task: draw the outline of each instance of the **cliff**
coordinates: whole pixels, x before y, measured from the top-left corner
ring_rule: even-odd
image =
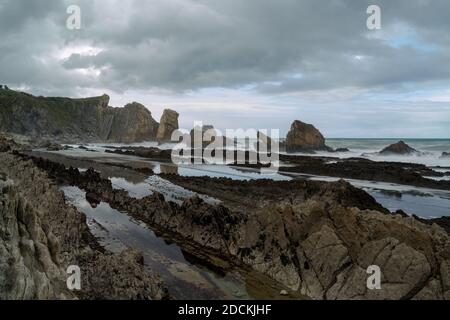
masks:
[[[39,140],[52,140],[60,142],[112,142],[127,143],[151,140],[155,140],[158,124],[151,116],[151,112],[142,105],[137,103],[129,104],[123,108],[114,108],[109,106],[109,96],[105,95],[98,97],[75,99],[56,97],[38,97],[25,93],[9,90],[0,90],[0,131],[33,137]]]

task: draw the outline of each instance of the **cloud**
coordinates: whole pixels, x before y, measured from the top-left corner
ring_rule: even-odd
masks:
[[[41,94],[62,95],[79,95],[87,92],[106,91],[118,96],[128,92],[145,92],[153,97],[158,93],[165,97],[184,97],[191,92],[200,93],[209,88],[234,89],[238,96],[242,90],[249,90],[256,96],[266,96],[267,105],[260,108],[287,108],[282,99],[294,99],[298,105],[310,105],[316,96],[336,98],[335,92],[347,92],[334,101],[335,106],[344,106],[363,94],[370,101],[392,94],[400,105],[405,94],[422,90],[438,90],[450,85],[450,37],[449,2],[445,0],[377,0],[382,10],[382,30],[372,32],[366,28],[366,7],[374,1],[330,0],[325,2],[310,0],[226,0],[123,0],[93,0],[51,1],[0,0],[0,73],[3,82]],[[82,14],[82,30],[66,30],[66,9],[69,4],[79,4]]]

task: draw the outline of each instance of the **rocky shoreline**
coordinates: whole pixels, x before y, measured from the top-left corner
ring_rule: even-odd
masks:
[[[77,169],[21,151],[21,147],[10,140],[2,139],[0,146],[0,157],[3,205],[2,210],[8,218],[2,222],[0,249],[8,253],[6,260],[14,263],[0,263],[9,280],[3,279],[4,286],[1,291],[5,298],[72,299],[169,299],[168,291],[159,276],[144,268],[141,254],[130,249],[119,255],[112,255],[101,248],[90,233],[83,215],[65,202],[64,195],[58,190],[57,185],[72,185],[86,191],[86,198],[93,206],[103,202],[145,224],[152,230],[175,242],[190,255],[215,267],[225,269],[237,267],[253,275],[278,283],[292,297],[308,297],[314,299],[450,299],[450,237],[448,233],[448,219],[425,220],[407,216],[403,212],[391,213],[368,194],[344,181],[328,182],[300,180],[284,181],[262,180],[240,181],[224,178],[198,177],[185,177],[175,174],[159,174],[160,177],[186,189],[218,199],[221,204],[208,204],[198,197],[190,198],[179,204],[168,201],[157,192],[139,199],[130,196],[127,191],[113,188],[111,181],[93,169],[81,172]],[[65,269],[72,264],[79,265],[84,272],[83,291],[73,292],[65,289]],[[382,272],[382,290],[369,290],[366,285],[367,267],[378,264]],[[117,148],[118,153],[145,157],[159,155],[162,160],[168,156],[164,152],[145,148]],[[99,170],[109,166],[132,172],[136,167],[114,163],[101,163]],[[305,167],[306,157],[285,156],[283,160]],[[411,172],[430,173],[428,168],[420,165],[410,165]],[[323,166],[329,159],[315,158],[311,162],[321,161]],[[400,171],[400,164],[393,163],[393,168]],[[44,270],[44,276],[35,270]],[[150,169],[145,174],[155,174]]]
[[[436,171],[424,165],[411,163],[374,161],[362,158],[357,158],[341,159],[334,157],[316,157],[296,155],[279,154],[279,158],[281,163],[277,171],[287,174],[306,174],[342,178],[346,178],[373,181],[393,183],[435,189],[450,190],[450,180],[435,180],[426,177],[441,177],[450,176],[450,171],[444,172]],[[171,151],[156,148],[138,147],[110,147],[106,152],[110,153],[135,156],[145,158],[150,160],[171,161]],[[268,166],[260,163],[250,164],[249,159],[259,159],[258,154],[246,152],[245,155],[246,164],[233,163],[229,165],[250,168],[260,168]]]
[[[48,178],[47,174],[38,169],[32,162],[23,160],[6,150],[12,148],[3,141],[0,156],[1,193],[0,212],[0,299],[24,299],[102,299],[168,299],[167,289],[157,275],[145,270],[140,253],[129,249],[120,255],[112,255],[105,252],[91,235],[84,216],[73,207],[66,204],[64,196]],[[81,291],[71,291],[67,289],[66,282],[68,276],[65,271],[72,265],[79,266],[81,271]]]
[[[36,165],[47,171],[51,178],[78,186],[87,192],[91,201],[104,201],[152,227],[174,235],[180,239],[180,243],[209,258],[216,256],[239,263],[265,275],[286,286],[293,292],[316,299],[449,299],[450,279],[450,238],[444,230],[435,224],[427,225],[412,217],[390,214],[366,194],[344,182],[333,183],[313,182],[277,183],[268,181],[250,182],[245,183],[211,178],[184,179],[178,176],[164,177],[192,189],[205,192],[205,189],[216,190],[216,196],[221,193],[220,186],[229,191],[222,192],[224,203],[220,205],[210,205],[197,198],[188,199],[181,205],[168,202],[158,193],[139,199],[131,198],[126,191],[113,189],[109,180],[103,179],[94,171],[80,172],[46,160],[34,159]],[[366,286],[366,268],[373,264],[379,265],[383,271],[383,290],[369,291]],[[278,187],[291,192],[279,197],[270,196],[269,190]],[[248,196],[261,195],[249,202]],[[236,205],[231,204],[232,200],[238,200]],[[203,183],[204,190],[197,187]],[[225,195],[232,195],[231,200]]]

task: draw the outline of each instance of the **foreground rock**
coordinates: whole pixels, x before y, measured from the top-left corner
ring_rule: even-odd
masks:
[[[325,139],[318,129],[316,129],[313,125],[309,124],[297,120],[292,123],[289,133],[288,132],[285,144],[286,151],[290,153],[297,152],[310,152],[318,150],[330,150],[325,144]]]
[[[381,151],[380,150],[379,154],[384,155],[404,155],[419,154],[420,152],[406,144],[404,141],[400,141],[387,147]]]
[[[21,160],[9,153],[2,152],[0,158],[0,299],[159,299],[167,297],[167,292],[159,277],[145,270],[142,261],[142,256],[137,252],[128,250],[119,255],[110,255],[104,252],[90,233],[83,214],[79,213],[75,208],[66,204],[63,194],[49,181],[46,174],[40,170],[31,162]],[[81,291],[68,291],[66,284],[67,276],[66,271],[70,265],[79,265],[81,272]]]
[[[170,142],[171,140],[172,133],[178,129],[179,129],[178,118],[179,118],[179,114],[175,111],[168,109],[165,109],[161,118],[156,137],[158,142]]]
[[[154,228],[178,237],[179,244],[189,252],[203,252],[227,258],[233,263],[243,264],[274,279],[292,290],[316,299],[450,299],[450,239],[447,233],[437,225],[427,225],[415,219],[386,213],[370,196],[342,181],[337,183],[303,182],[288,183],[263,181],[255,182],[245,182],[222,179],[203,178],[205,189],[209,187],[210,192],[221,194],[225,204],[217,205],[208,204],[196,197],[187,200],[181,205],[166,201],[162,195],[157,193],[141,199],[130,198],[125,190],[114,190],[109,180],[102,179],[93,169],[83,173],[40,159],[34,159],[35,163],[46,170],[51,176],[76,185]],[[367,290],[367,267],[378,264],[382,273],[382,290]],[[195,187],[191,178],[173,176],[173,181]],[[262,191],[258,199],[249,204],[248,197],[255,190]],[[285,197],[276,190],[291,189],[290,193]]]

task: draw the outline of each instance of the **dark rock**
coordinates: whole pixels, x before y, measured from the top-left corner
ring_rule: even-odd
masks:
[[[400,141],[387,147],[381,151],[380,150],[379,154],[386,155],[392,154],[403,155],[417,154],[420,152],[406,144],[404,141]]]
[[[450,181],[446,180],[438,180],[426,178],[426,176],[434,177],[444,177],[445,173],[438,172],[422,164],[418,164],[397,162],[390,162],[372,161],[367,159],[359,158],[340,159],[329,157],[316,157],[280,154],[280,161],[290,165],[280,167],[279,172],[290,172],[334,177],[386,182],[395,183],[428,188],[450,190]]]
[[[101,202],[101,201],[100,197],[96,194],[92,192],[87,192],[86,195],[86,199],[90,204],[93,207],[91,208],[96,208]]]

